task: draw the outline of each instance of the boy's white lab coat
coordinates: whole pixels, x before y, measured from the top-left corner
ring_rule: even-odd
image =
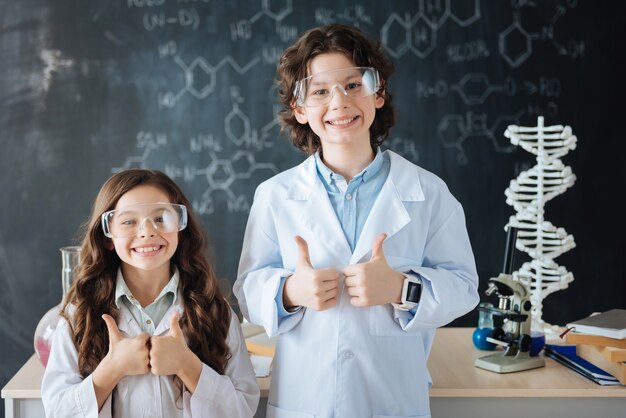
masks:
[[[324,187],[317,176],[314,158],[310,157],[298,166],[277,175],[258,187],[248,221],[239,268],[239,275],[234,287],[242,312],[250,322],[263,325],[269,335],[280,335],[273,367],[267,418],[310,418],[418,417],[430,415],[428,393],[431,382],[426,363],[436,328],[444,325],[474,308],[479,300],[477,291],[478,281],[462,208],[441,179],[390,151],[386,151],[383,156],[390,159],[390,173],[373,207],[352,254]],[[340,271],[348,265],[370,260],[374,237],[384,232],[388,234],[383,247],[387,262],[396,271],[418,273],[423,279],[422,296],[415,316],[394,309],[391,304],[363,308],[353,307],[341,281],[338,305],[325,311],[304,309],[279,321],[275,299],[281,278],[293,274],[298,258],[298,249],[293,236],[300,235],[307,241],[313,268],[333,268]]]
[[[65,320],[61,320],[56,330],[50,355],[42,383],[42,398],[47,417],[141,417],[145,416],[170,418],[174,416],[216,418],[251,418],[255,413],[259,399],[259,389],[236,315],[233,311],[227,341],[232,356],[222,376],[203,363],[200,379],[193,395],[186,390],[180,397],[180,392],[173,382],[173,376],[158,376],[148,373],[141,375],[124,377],[114,389],[115,397],[112,410],[112,396],[108,397],[99,413],[91,374],[84,379],[78,371],[76,350],[70,336],[68,324]],[[118,327],[124,336],[133,337],[141,333],[141,328],[125,305],[121,304]],[[165,335],[169,330],[170,317],[177,310],[182,311],[182,296],[179,292],[176,303],[170,307],[155,330],[155,335]]]

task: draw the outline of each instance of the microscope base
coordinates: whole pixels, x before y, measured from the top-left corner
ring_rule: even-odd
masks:
[[[515,356],[505,356],[504,353],[496,353],[476,359],[474,365],[476,367],[498,373],[508,373],[515,372],[537,368],[545,366],[545,360],[540,357],[529,357],[527,353],[519,354]]]

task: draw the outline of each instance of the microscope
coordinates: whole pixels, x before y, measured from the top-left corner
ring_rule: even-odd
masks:
[[[537,368],[545,366],[544,358],[530,356],[531,338],[531,312],[530,291],[526,285],[513,279],[512,274],[513,258],[517,233],[517,228],[509,225],[508,230],[503,272],[496,277],[489,279],[486,295],[490,297],[494,292],[498,298],[498,307],[479,307],[479,310],[484,311],[493,317],[494,321],[493,331],[487,341],[504,347],[504,351],[482,357],[475,360],[475,367],[481,368],[498,373],[508,373]],[[495,326],[495,319],[501,319],[501,326]]]

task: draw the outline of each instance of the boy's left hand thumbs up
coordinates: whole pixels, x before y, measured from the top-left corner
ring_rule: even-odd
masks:
[[[389,266],[383,250],[383,244],[387,237],[387,233],[380,233],[374,240],[372,246],[372,254],[370,260],[366,262],[348,266],[344,269],[345,283],[348,293],[351,297],[350,301],[353,306],[364,307],[384,304],[389,303],[396,303],[398,296],[401,292],[404,275],[395,271]]]
[[[381,233],[374,239],[372,253],[370,260],[371,261],[375,259],[381,258],[385,258],[383,250],[383,244],[386,238],[387,238],[387,234],[385,233]]]

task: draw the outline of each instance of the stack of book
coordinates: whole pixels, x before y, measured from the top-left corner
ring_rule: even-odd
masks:
[[[620,385],[620,381],[608,372],[598,367],[582,358],[577,355],[577,347],[574,345],[562,345],[546,344],[544,348],[544,354],[552,359],[600,385]]]
[[[561,351],[569,350],[568,355],[572,362],[576,356],[579,368],[587,369],[588,377],[600,384],[619,384],[626,385],[626,309],[613,309],[608,311],[568,323],[567,327],[572,329],[565,336],[566,342],[572,346],[561,346]],[[556,359],[555,348],[552,346],[546,350],[546,354]],[[577,369],[580,374],[586,374]]]
[[[251,362],[252,362],[256,377],[265,377],[270,375],[276,346],[276,338],[269,338],[261,326],[251,324],[247,322],[241,323],[247,349],[250,355]]]

